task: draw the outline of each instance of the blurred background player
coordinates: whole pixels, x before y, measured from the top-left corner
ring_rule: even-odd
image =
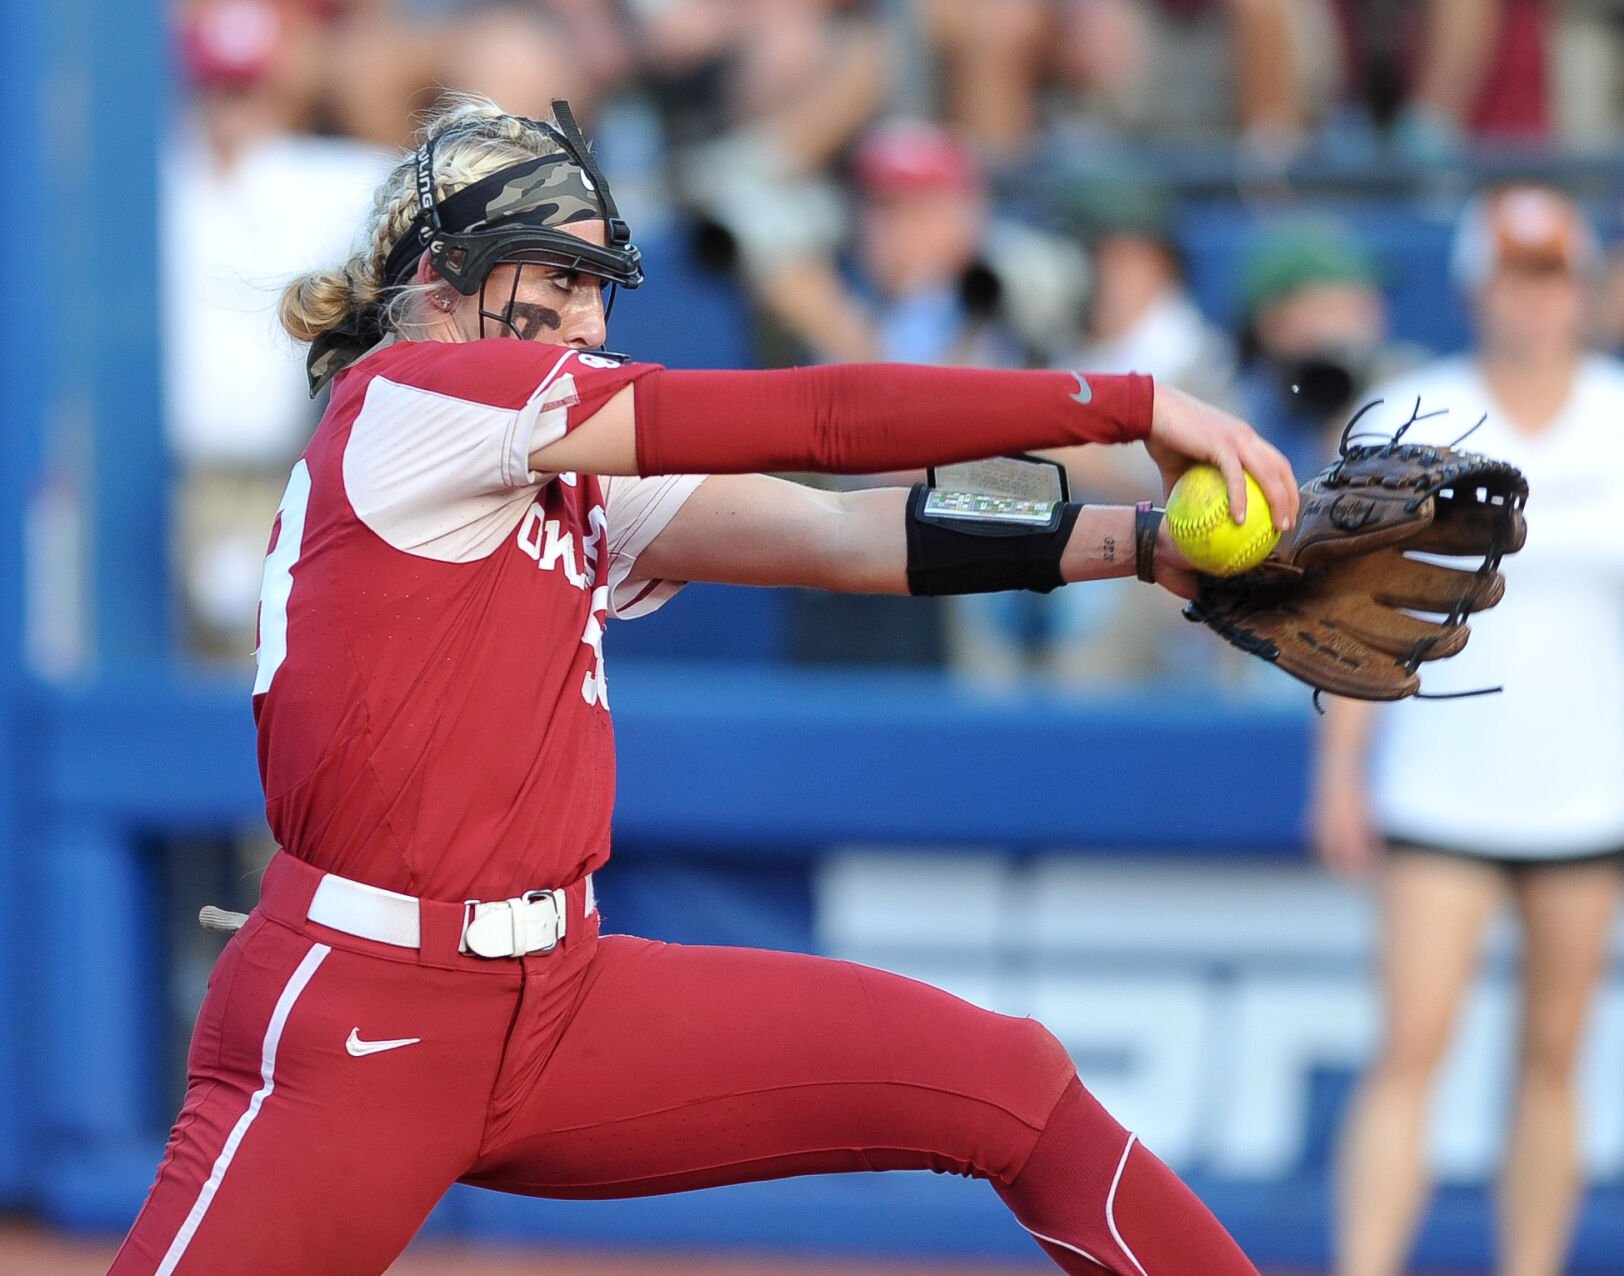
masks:
[[[1329,698],[1321,726],[1311,822],[1321,857],[1339,875],[1374,875],[1381,899],[1382,1044],[1347,1119],[1341,1155],[1336,1270],[1339,1276],[1393,1276],[1402,1269],[1426,1199],[1428,1094],[1475,970],[1485,925],[1509,899],[1524,937],[1516,1097],[1500,1180],[1498,1272],[1505,1276],[1555,1276],[1562,1271],[1580,1185],[1576,1145],[1575,1062],[1624,875],[1624,537],[1616,516],[1615,478],[1624,462],[1624,366],[1587,349],[1588,310],[1599,262],[1595,235],[1573,202],[1550,187],[1518,186],[1495,191],[1471,208],[1458,231],[1453,267],[1477,317],[1477,341],[1472,353],[1433,364],[1378,391],[1384,410],[1365,419],[1371,429],[1392,431],[1419,407],[1448,412],[1411,427],[1412,441],[1453,441],[1482,419],[1466,445],[1522,466],[1530,481],[1533,506],[1527,548],[1506,566],[1507,594],[1500,611],[1480,620],[1464,653],[1427,683],[1431,692],[1504,691],[1443,702],[1378,706]]]

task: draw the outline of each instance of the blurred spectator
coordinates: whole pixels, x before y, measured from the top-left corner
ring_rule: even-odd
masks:
[[[812,305],[810,292],[766,291],[762,299],[803,351],[822,361],[871,360],[986,366],[1038,365],[1059,354],[1074,328],[1088,269],[1081,253],[1057,237],[994,215],[988,183],[972,151],[947,128],[918,119],[895,119],[871,131],[857,147],[851,164],[855,202],[849,275],[830,253],[816,267],[826,276]]]
[[[1021,362],[1017,342],[999,322],[1003,288],[982,257],[989,217],[988,192],[974,157],[944,129],[919,121],[895,121],[871,134],[855,153],[854,172],[859,201],[859,251],[862,285],[873,310],[872,356],[885,361],[1011,367]]]
[[[502,0],[472,6],[444,33],[438,79],[446,88],[478,93],[500,102],[508,112],[542,120],[550,118],[552,99],[565,98],[580,119],[591,120],[596,105],[599,87],[588,59],[581,58],[567,28],[540,5],[519,0]]]
[[[834,304],[835,291],[827,267],[844,231],[844,206],[829,167],[873,118],[887,90],[886,27],[873,0],[763,0],[744,6],[721,0],[669,0],[635,5],[643,84],[658,107],[670,153],[678,203],[702,219],[709,231],[706,250],[717,260],[739,265],[753,292],[773,297],[790,315],[822,315]]]
[[[327,125],[336,133],[381,147],[402,148],[408,146],[414,129],[414,112],[429,107],[438,93],[437,72],[442,53],[437,31],[391,0],[333,0],[322,7],[325,19],[322,42],[322,108]]]
[[[1567,0],[1558,8],[1552,76],[1552,104],[1556,134],[1565,146],[1578,150],[1604,150],[1613,146],[1624,123],[1624,5],[1618,0]]]
[[[1503,693],[1423,704],[1376,705],[1326,698],[1311,819],[1320,854],[1334,872],[1378,874],[1383,920],[1380,958],[1382,1043],[1347,1122],[1342,1148],[1337,1272],[1342,1276],[1383,1276],[1401,1271],[1427,1194],[1424,1143],[1429,1090],[1472,979],[1484,926],[1509,897],[1521,926],[1523,994],[1515,1104],[1504,1154],[1498,1271],[1539,1276],[1561,1273],[1580,1189],[1574,1069],[1592,994],[1607,961],[1610,925],[1624,871],[1624,619],[1624,552],[1609,477],[1624,460],[1624,365],[1585,350],[1586,310],[1597,260],[1595,240],[1575,204],[1551,189],[1522,187],[1501,190],[1467,212],[1457,239],[1454,274],[1474,304],[1479,330],[1474,352],[1426,367],[1383,391],[1385,415],[1371,425],[1391,431],[1416,408],[1448,411],[1410,427],[1408,440],[1450,443],[1483,418],[1469,446],[1523,467],[1531,487],[1527,546],[1502,564],[1508,588],[1500,606],[1472,619],[1472,639],[1461,654],[1426,671],[1426,689],[1435,694],[1503,687]]]
[[[553,97],[567,97],[579,119],[590,122],[602,93],[625,82],[634,71],[633,32],[614,0],[326,0],[324,108],[329,124],[344,134],[388,147],[408,146],[418,114],[449,88],[479,92],[503,103],[510,111],[546,119]]]
[[[1473,138],[1530,140],[1548,136],[1552,120],[1550,63],[1554,55],[1553,22],[1554,0],[1343,0],[1339,2],[1355,80],[1377,125],[1390,129],[1396,145],[1418,162],[1433,162],[1454,156]]]
[[[1618,243],[1612,248],[1605,268],[1602,287],[1597,309],[1596,324],[1597,343],[1600,348],[1616,354],[1624,354],[1624,243]]]
[[[1335,221],[1299,218],[1263,224],[1243,261],[1241,277],[1242,318],[1240,412],[1286,454],[1301,479],[1316,473],[1334,457],[1336,433],[1373,381],[1395,375],[1403,366],[1419,361],[1420,352],[1392,343],[1379,273],[1373,255],[1347,230]]]
[[[1420,157],[1428,157],[1427,145],[1435,131],[1446,141],[1449,134],[1528,139],[1545,137],[1550,126],[1549,33],[1553,0],[1427,0],[1422,38],[1422,54],[1405,114],[1401,117],[1399,137]]]
[[[164,154],[161,188],[161,267],[167,431],[178,470],[177,511],[180,569],[192,643],[200,654],[249,659],[266,537],[290,466],[315,420],[299,355],[278,329],[274,315],[276,294],[288,275],[347,252],[349,227],[366,207],[388,158],[359,144],[304,133],[319,91],[313,25],[303,7],[264,0],[200,0],[183,11],[178,28],[179,52],[192,89],[189,105]]]
[[[1136,176],[1090,173],[1070,182],[1057,199],[1061,216],[1089,250],[1093,275],[1081,344],[1067,350],[1058,365],[1107,372],[1143,371],[1218,404],[1231,404],[1235,395],[1236,353],[1231,337],[1203,314],[1188,289],[1183,255],[1175,233],[1175,209],[1171,191]]]
[[[1054,6],[1045,0],[921,0],[917,10],[923,34],[938,63],[943,115],[990,157],[1020,156],[1031,147],[1039,132],[1041,91],[1053,68]]]
[[[1062,219],[1090,250],[1092,275],[1083,333],[1054,362],[1055,366],[1107,373],[1142,372],[1227,407],[1235,402],[1236,357],[1232,339],[1203,315],[1186,287],[1182,255],[1174,234],[1174,206],[1169,191],[1128,173],[1090,172],[1064,183],[1057,201]],[[1066,684],[1155,678],[1177,671],[1187,676],[1210,666],[1214,648],[1184,622],[1174,601],[1129,580],[1100,582],[1088,591],[1062,590],[1049,595],[1001,595],[967,601],[965,608],[998,625],[993,633],[980,635],[980,643],[1025,648],[1024,662],[1010,652],[979,651],[975,658],[990,668],[1025,667]],[[1160,476],[1149,456],[1140,449],[1076,448],[1054,454],[1066,464],[1075,500],[1120,503],[1160,498]]]
[[[1082,91],[1089,108],[1109,125],[1135,135],[1182,141],[1237,135],[1247,151],[1268,159],[1282,158],[1298,151],[1334,104],[1340,91],[1339,37],[1329,0],[1069,0],[1060,7],[1059,68],[1066,82]]]
[[[766,299],[803,347],[822,360],[860,359],[930,364],[1013,366],[1022,362],[1019,343],[1000,317],[1002,286],[983,258],[989,211],[986,184],[971,151],[943,128],[918,120],[897,120],[875,129],[857,148],[852,165],[859,206],[856,220],[855,281],[849,284],[839,276],[832,258],[827,263],[830,305],[796,312],[779,296]],[[942,660],[942,618],[961,600],[872,598],[808,595],[798,599],[796,632],[821,635],[819,643],[796,642],[802,656],[935,664]],[[890,476],[890,481],[908,481],[913,476]]]

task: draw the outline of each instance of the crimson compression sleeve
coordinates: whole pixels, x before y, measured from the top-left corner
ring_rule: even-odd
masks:
[[[793,471],[857,474],[952,463],[1025,450],[1090,442],[1115,443],[1146,438],[1150,429],[1153,398],[1152,380],[1144,375],[1088,376],[1066,372],[993,371],[891,364],[869,364],[755,372],[657,370],[637,381],[637,460],[640,475]]]

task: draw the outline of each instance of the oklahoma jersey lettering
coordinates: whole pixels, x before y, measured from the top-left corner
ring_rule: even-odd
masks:
[[[636,560],[703,479],[695,476],[646,479],[531,473],[528,455],[560,437],[652,368],[534,343],[491,339],[472,343],[397,343],[378,350],[338,379],[329,409],[290,479],[266,559],[254,704],[269,825],[284,849],[320,868],[398,892],[445,899],[498,898],[570,882],[606,860],[616,773],[601,646],[606,619],[652,612],[681,585],[636,576]]]

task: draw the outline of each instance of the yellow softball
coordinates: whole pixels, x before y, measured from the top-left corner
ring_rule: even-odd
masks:
[[[1245,523],[1237,523],[1231,519],[1225,479],[1216,467],[1198,464],[1183,472],[1167,498],[1166,516],[1169,532],[1178,550],[1198,570],[1215,575],[1233,575],[1247,570],[1262,562],[1280,539],[1266,497],[1250,474],[1245,475],[1247,498]]]

